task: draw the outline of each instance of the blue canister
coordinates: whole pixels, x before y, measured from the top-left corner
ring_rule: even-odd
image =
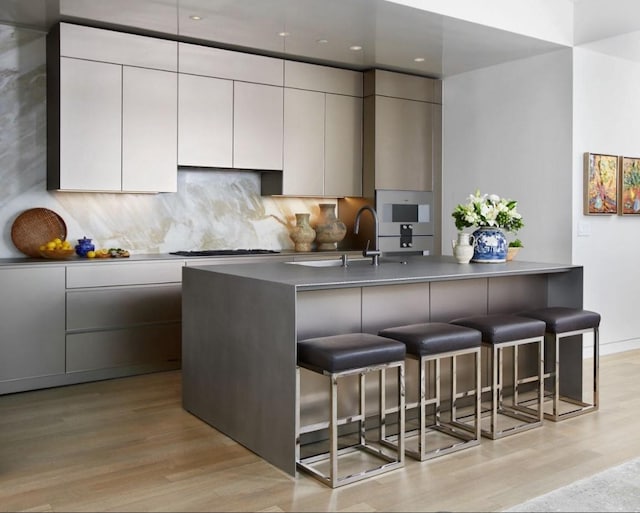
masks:
[[[78,256],[83,257],[87,257],[87,252],[96,250],[94,244],[92,244],[92,240],[85,237],[81,238],[83,239],[78,239],[78,243],[75,247],[75,251]]]

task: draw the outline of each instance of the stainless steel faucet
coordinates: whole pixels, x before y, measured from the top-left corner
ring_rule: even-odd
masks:
[[[372,265],[379,265],[379,257],[381,254],[377,247],[379,230],[379,218],[374,208],[369,205],[363,205],[358,211],[355,218],[354,227],[354,234],[358,234],[359,230],[360,216],[364,211],[368,211],[371,213],[375,223],[374,240],[374,250],[369,250],[370,240],[367,241],[367,245],[362,254],[366,257],[372,257]]]

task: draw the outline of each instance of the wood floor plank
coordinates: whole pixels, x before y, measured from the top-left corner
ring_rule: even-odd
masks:
[[[640,455],[640,350],[601,357],[601,410],[559,423],[545,422],[544,427],[495,441],[483,439],[480,446],[422,463],[408,458],[406,468],[334,491],[303,474],[293,479],[190,414],[181,408],[181,374],[176,371],[0,396],[0,511],[373,511],[499,511],[624,462]]]

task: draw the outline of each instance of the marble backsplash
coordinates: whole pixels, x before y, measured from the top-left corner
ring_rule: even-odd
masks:
[[[35,207],[46,207],[58,213],[64,220],[67,227],[67,238],[75,244],[75,240],[85,236],[94,240],[96,247],[122,247],[133,253],[165,253],[177,250],[236,248],[293,249],[293,243],[289,237],[289,230],[295,222],[295,212],[309,212],[313,223],[319,212],[318,204],[332,201],[325,199],[260,197],[260,176],[254,172],[219,170],[179,170],[178,175],[178,192],[158,194],[116,194],[51,192],[46,190],[46,70],[45,33],[0,24],[0,185],[0,225],[3,229],[0,244],[0,258],[24,256],[15,248],[11,239],[11,226],[16,217],[24,210]]]

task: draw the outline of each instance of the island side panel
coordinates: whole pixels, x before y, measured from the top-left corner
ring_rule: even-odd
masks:
[[[218,273],[212,270],[185,267],[183,271],[182,343],[183,405],[185,409],[287,473],[295,475],[296,400],[295,303],[295,289],[291,286]]]
[[[563,363],[560,373],[560,395],[583,401],[583,352],[582,335],[561,338],[560,347],[560,358]],[[548,280],[548,306],[565,306],[577,308],[583,308],[583,267],[576,267],[566,272],[549,275]]]

